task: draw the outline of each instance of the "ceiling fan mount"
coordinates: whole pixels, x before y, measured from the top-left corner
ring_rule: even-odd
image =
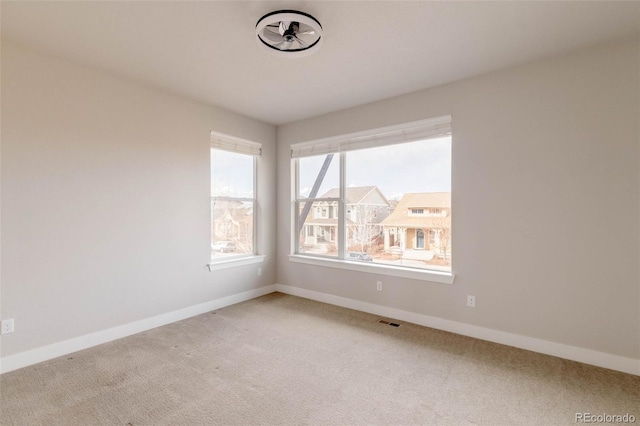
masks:
[[[322,27],[318,20],[306,13],[292,10],[279,10],[264,15],[257,23],[255,28],[258,44],[262,46],[274,55],[285,57],[300,57],[309,55],[318,49],[322,43],[322,38],[323,32]]]

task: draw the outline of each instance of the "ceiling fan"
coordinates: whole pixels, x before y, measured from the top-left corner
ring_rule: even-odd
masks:
[[[313,52],[319,48],[322,43],[322,25],[312,16],[302,12],[291,10],[280,10],[265,15],[256,23],[256,35],[259,44],[278,56],[295,57],[305,56]]]

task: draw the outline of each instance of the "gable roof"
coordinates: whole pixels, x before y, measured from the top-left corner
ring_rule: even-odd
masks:
[[[363,199],[373,191],[377,191],[386,201],[386,198],[376,186],[363,186],[359,187],[350,187],[346,188],[346,198],[347,203],[352,204],[356,204],[360,203]],[[340,198],[339,188],[332,188],[324,194],[317,198]]]
[[[411,208],[450,207],[451,203],[451,192],[432,192],[430,193],[408,193],[403,195],[396,208],[397,210]]]
[[[431,216],[408,216],[408,210],[414,208],[450,208],[451,196],[451,192],[436,192],[432,193],[405,193],[392,213],[379,224],[385,226],[397,226],[413,228],[450,228],[451,216],[449,215],[443,217]]]

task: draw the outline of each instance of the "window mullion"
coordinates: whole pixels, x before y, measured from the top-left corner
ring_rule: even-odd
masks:
[[[300,210],[299,195],[299,159],[297,158],[292,160],[293,166],[292,175],[292,184],[293,200],[291,210],[291,215],[293,219],[293,228],[291,234],[291,252],[296,254],[300,252],[300,233],[299,214]]]
[[[252,232],[253,244],[253,253],[255,256],[258,252],[258,245],[259,243],[258,238],[258,231],[257,233],[258,224],[258,178],[257,174],[258,170],[258,157],[254,155],[253,160],[253,228]]]
[[[339,159],[339,175],[340,199],[338,203],[338,233],[339,237],[338,242],[338,256],[341,260],[346,258],[346,217],[345,213],[346,199],[346,153],[341,151]]]

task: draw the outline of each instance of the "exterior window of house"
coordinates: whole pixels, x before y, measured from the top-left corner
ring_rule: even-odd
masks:
[[[212,138],[210,154],[211,184],[211,254],[212,262],[238,257],[256,255],[256,183],[257,159],[261,153],[261,145],[253,142],[241,140],[212,132]]]
[[[293,145],[291,153],[295,171],[294,214],[294,228],[297,236],[291,252],[309,257],[332,257],[347,261],[444,272],[451,272],[451,117],[447,116],[366,132]],[[323,236],[309,232],[309,228],[317,226],[306,212],[321,201],[336,207],[330,219],[323,219]],[[443,212],[437,217],[430,216],[429,211]]]

